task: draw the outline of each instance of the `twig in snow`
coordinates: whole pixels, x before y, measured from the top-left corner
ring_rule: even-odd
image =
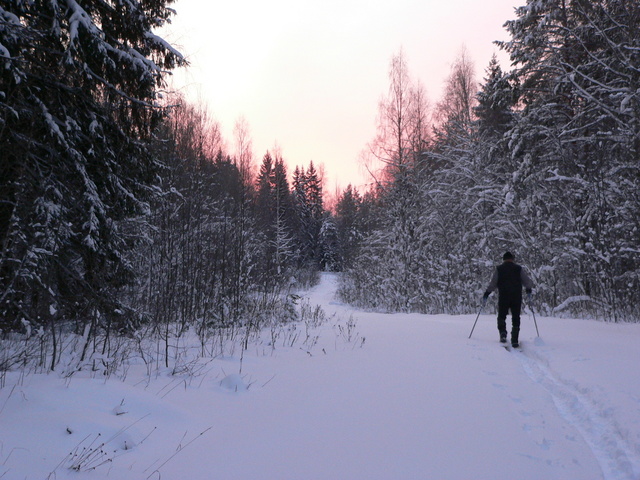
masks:
[[[170,461],[179,453],[189,446],[198,439],[214,427],[210,426],[195,437],[182,447],[179,446],[175,453],[173,454],[166,460],[147,477],[146,478],[147,480],[156,473],[160,474],[159,470]]]
[[[0,413],[1,415],[6,406],[14,391],[16,387],[16,385],[14,384],[6,399],[5,400],[5,401],[0,409]]]
[[[269,380],[262,385],[263,388],[269,383],[276,377],[276,374],[274,374]]]

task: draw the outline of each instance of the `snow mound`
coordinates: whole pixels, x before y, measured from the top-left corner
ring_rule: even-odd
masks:
[[[226,375],[228,376],[221,380],[220,385],[223,389],[229,391],[234,392],[247,391],[248,387],[245,383],[241,376],[237,374]]]

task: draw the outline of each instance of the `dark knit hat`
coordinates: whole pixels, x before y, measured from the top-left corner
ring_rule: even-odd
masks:
[[[503,256],[503,260],[514,260],[515,257],[514,256],[511,252],[507,251]]]

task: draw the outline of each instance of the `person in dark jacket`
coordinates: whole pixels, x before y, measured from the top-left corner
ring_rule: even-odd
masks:
[[[507,337],[506,318],[510,310],[512,318],[511,342],[514,347],[519,347],[520,316],[522,303],[522,289],[525,288],[526,293],[530,296],[533,288],[533,284],[525,269],[520,265],[516,264],[514,255],[507,251],[503,256],[503,263],[495,268],[490,282],[483,296],[483,300],[486,301],[491,293],[497,288],[499,294],[497,323],[500,336],[500,342],[506,343]]]

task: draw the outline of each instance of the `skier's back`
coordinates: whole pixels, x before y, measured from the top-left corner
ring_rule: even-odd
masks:
[[[532,282],[524,267],[515,263],[515,256],[507,251],[503,256],[503,263],[495,268],[490,282],[482,299],[486,300],[493,291],[497,288],[499,293],[497,322],[500,335],[500,341],[504,343],[507,337],[506,320],[507,315],[511,310],[512,321],[511,342],[514,347],[519,346],[520,317],[522,302],[522,288],[525,288],[527,294],[531,294],[533,286]]]

